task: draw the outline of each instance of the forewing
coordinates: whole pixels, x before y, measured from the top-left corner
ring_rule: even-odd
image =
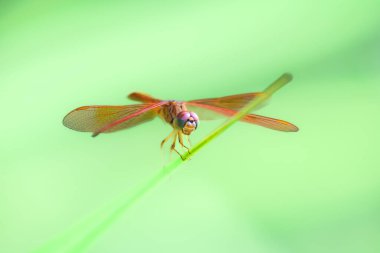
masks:
[[[224,118],[226,116],[222,114],[224,113],[217,112],[213,110],[204,108],[205,107],[200,107],[200,106],[194,103],[185,103],[186,107],[188,111],[192,111],[196,113],[200,119],[201,120],[212,120]],[[223,110],[223,108],[220,109]],[[207,105],[202,105],[205,106]]]
[[[223,108],[235,110],[239,110],[241,109],[253,99],[262,94],[264,94],[260,92],[257,92],[253,93],[249,93],[227,96],[216,98],[212,98],[193,100],[186,102],[189,104],[195,103],[196,104],[201,104]]]
[[[261,126],[275,130],[287,132],[294,132],[298,131],[298,127],[289,122],[283,120],[262,116],[255,114],[248,114],[241,119],[241,121]],[[234,115],[237,111],[225,108],[218,107],[206,104],[200,103],[196,103],[192,101],[186,104],[188,108],[197,107],[193,110],[199,115],[201,121],[202,119],[201,115],[205,115],[207,119],[211,119],[215,118],[219,115],[230,117]],[[207,114],[207,111],[211,111],[211,114]]]
[[[88,132],[92,132],[96,135],[102,132],[112,132],[127,128],[129,128],[153,119],[157,114],[157,109],[162,103],[158,103],[153,105],[142,104],[122,106],[84,106],[76,109],[67,114],[63,120],[63,124],[67,127],[77,131]]]

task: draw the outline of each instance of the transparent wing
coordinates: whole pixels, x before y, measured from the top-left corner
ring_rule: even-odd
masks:
[[[127,128],[129,128],[153,119],[157,114],[157,110],[161,105],[167,102],[159,102],[161,103],[149,104],[143,104],[120,106],[85,106],[77,108],[66,115],[63,120],[63,124],[67,127],[76,131],[89,132],[94,132],[93,136],[106,132],[112,132]]]
[[[243,117],[242,121],[258,125],[275,130],[279,131],[290,132],[296,132],[299,130],[298,127],[289,122],[279,119],[272,118],[254,114],[249,114],[244,117]]]
[[[275,130],[287,132],[294,132],[298,131],[298,127],[286,121],[278,119],[262,116],[254,114],[248,114],[241,119],[241,121],[262,126],[268,128]],[[237,111],[231,109],[219,107],[207,104],[199,103],[191,101],[185,103],[188,109],[194,110],[199,116],[201,121],[203,115],[208,119],[214,119],[220,116],[232,117]],[[208,113],[209,110],[213,113]]]
[[[227,96],[216,98],[211,98],[194,100],[188,101],[189,105],[190,103],[201,104],[206,105],[235,110],[239,110],[241,109],[253,99],[258,96],[259,96],[263,93],[260,92],[257,92],[253,93],[249,93]]]

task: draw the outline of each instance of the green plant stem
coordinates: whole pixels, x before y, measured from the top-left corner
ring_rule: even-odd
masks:
[[[233,124],[239,120],[270,97],[270,96],[292,80],[292,74],[286,73],[281,76],[263,91],[263,95],[259,96],[253,100],[232,117],[230,118],[224,123],[217,128],[202,140],[193,147],[190,151],[190,153],[183,155],[184,159],[188,159],[201,149],[205,145],[210,141],[227,129]]]
[[[183,162],[180,157],[167,165],[163,168],[149,180],[143,184],[131,194],[129,193],[123,196],[112,204],[94,214],[86,220],[55,239],[47,243],[35,251],[35,253],[67,253],[84,252],[87,247],[96,240],[97,237],[107,230],[108,227],[124,214],[124,212],[149,191],[153,188],[168,175],[174,171]],[[263,95],[256,98],[232,117],[225,122],[192,148],[189,153],[183,155],[184,160],[187,160],[200,150],[205,145],[224,131],[241,118],[263,102],[292,79],[291,74],[284,74],[263,91]]]

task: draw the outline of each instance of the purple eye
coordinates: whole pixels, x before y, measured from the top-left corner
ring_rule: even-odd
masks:
[[[178,120],[179,118],[180,120],[185,122],[190,118],[191,114],[190,112],[183,111],[181,112],[177,115]]]
[[[193,112],[190,112],[190,116],[194,118],[193,119],[196,121],[199,121],[198,115]]]
[[[177,117],[176,118],[176,123],[178,127],[182,129],[186,127],[187,128],[191,128],[196,129],[198,125],[199,121],[199,119],[197,115],[193,112],[181,111],[183,112],[178,113]]]

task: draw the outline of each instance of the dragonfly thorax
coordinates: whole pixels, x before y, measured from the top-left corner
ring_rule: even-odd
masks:
[[[166,104],[162,106],[158,113],[161,118],[168,123],[175,129],[179,130],[186,135],[190,135],[198,126],[199,122],[199,118],[196,113],[187,111],[186,104],[180,101],[171,100]]]

